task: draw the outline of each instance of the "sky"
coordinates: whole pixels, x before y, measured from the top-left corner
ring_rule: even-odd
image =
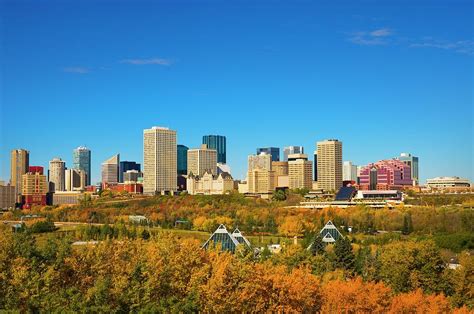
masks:
[[[109,1],[0,0],[0,179],[9,180],[9,154],[12,149],[24,148],[30,151],[30,164],[47,167],[51,158],[60,157],[71,167],[73,149],[84,144],[92,150],[92,181],[100,181],[100,163],[119,152],[122,160],[143,161],[143,130],[155,126],[165,126],[177,131],[178,143],[192,148],[200,146],[203,135],[218,134],[227,136],[227,159],[235,179],[245,178],[248,155],[255,154],[256,147],[302,145],[311,158],[317,141],[336,138],[343,142],[343,159],[361,165],[397,156],[404,151],[420,157],[420,181],[437,176],[458,176],[473,179],[473,74],[474,46],[473,19],[474,5],[472,1],[403,0],[387,1]]]

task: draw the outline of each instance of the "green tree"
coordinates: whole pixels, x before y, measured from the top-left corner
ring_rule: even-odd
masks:
[[[407,235],[413,232],[412,219],[411,215],[412,214],[408,213],[403,216],[403,224],[402,233],[405,235]]]
[[[353,252],[351,243],[348,237],[340,237],[336,242],[334,247],[335,259],[335,266],[349,271],[353,271],[355,262],[355,257]]]
[[[282,190],[275,190],[277,191],[273,192],[272,200],[277,201],[282,201],[286,200],[287,197],[284,191]]]
[[[323,241],[323,239],[320,233],[318,233],[314,239],[314,240],[311,245],[310,250],[313,255],[316,255],[324,253],[325,249],[325,244]]]

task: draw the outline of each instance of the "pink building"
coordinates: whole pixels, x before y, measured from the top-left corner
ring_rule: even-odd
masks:
[[[359,178],[360,180],[359,185],[359,189],[364,190],[381,190],[400,189],[404,187],[413,185],[413,181],[411,177],[411,168],[407,164],[395,159],[383,160],[368,165],[361,170]]]

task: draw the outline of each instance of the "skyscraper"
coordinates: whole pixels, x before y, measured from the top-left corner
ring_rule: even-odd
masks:
[[[202,143],[207,145],[208,149],[213,149],[217,151],[217,162],[220,163],[226,163],[226,138],[225,136],[217,135],[205,135],[207,136],[203,136]]]
[[[342,185],[342,142],[335,139],[328,140],[317,142],[317,164],[318,188],[328,191],[337,191]]]
[[[206,171],[210,172],[214,175],[217,174],[217,151],[214,149],[209,149],[206,144],[202,144],[201,148],[195,149],[189,149],[187,153],[188,169],[187,168],[188,174],[192,173],[197,176],[202,176]]]
[[[102,184],[117,184],[119,181],[119,172],[120,154],[116,154],[102,163],[102,172],[101,170],[102,178]]]
[[[63,161],[59,158],[55,158],[49,162],[48,181],[53,184],[52,185],[52,192],[57,191],[65,191],[65,172],[66,168],[65,166],[65,162]]]
[[[22,149],[16,149],[11,151],[11,177],[10,182],[12,186],[15,186],[15,193],[17,196],[17,202],[21,202],[21,198],[19,196],[22,192],[22,176],[28,172],[29,164],[29,151]]]
[[[419,158],[411,155],[412,154],[406,153],[401,153],[400,155],[397,159],[403,162],[409,166],[410,166],[411,170],[411,175],[413,182],[414,186],[419,184]]]
[[[86,175],[86,183],[88,186],[91,185],[91,152],[87,147],[81,146],[73,150],[73,169],[77,169],[85,171]]]
[[[289,147],[284,147],[284,152],[283,150],[284,156],[283,162],[284,161],[288,161],[288,156],[294,154],[304,154],[304,147],[302,146],[287,146]]]
[[[187,175],[187,163],[188,165],[187,153],[189,149],[187,146],[183,145],[177,145],[177,174],[180,175]]]
[[[124,181],[124,173],[128,171],[129,170],[135,170],[139,172],[141,172],[141,166],[140,164],[133,161],[120,161],[119,166],[119,182],[123,183]]]
[[[343,164],[343,181],[353,181],[357,182],[357,166],[352,164],[352,162],[350,161],[344,161]]]
[[[308,160],[307,155],[303,154],[294,154],[288,156],[289,161],[288,162],[289,186],[290,189],[301,189],[305,188],[308,189],[312,189],[312,162]]]
[[[66,169],[65,174],[65,187],[66,191],[81,191],[85,189],[86,183],[86,176],[85,171],[77,169]]]
[[[177,154],[176,131],[161,127],[151,127],[153,128],[144,130],[144,162],[143,173],[144,177],[143,188],[145,194],[169,193],[173,193],[177,191]]]
[[[271,161],[280,161],[280,148],[276,147],[265,147],[263,148],[257,148],[256,153],[258,155],[261,153],[265,153],[271,155]]]

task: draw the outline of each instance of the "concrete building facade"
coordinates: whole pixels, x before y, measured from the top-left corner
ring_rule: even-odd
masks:
[[[350,161],[344,161],[343,164],[343,181],[352,181],[357,182],[357,166],[355,165]]]
[[[65,172],[65,190],[68,191],[81,191],[85,190],[86,184],[86,175],[85,171],[77,169],[66,169]]]
[[[10,184],[15,187],[15,193],[17,196],[17,202],[22,201],[20,196],[22,191],[22,176],[28,172],[29,166],[29,151],[22,149],[16,149],[11,151],[11,155],[10,166],[11,166],[10,173],[11,177],[10,180]]]
[[[173,193],[177,191],[177,141],[176,131],[161,127],[151,127],[153,128],[144,130],[144,143],[143,192],[146,194],[169,193]]]
[[[291,189],[312,189],[312,162],[308,160],[307,155],[301,154],[295,154],[291,155],[288,155],[288,165],[289,187]]]
[[[187,170],[189,175],[191,173],[198,176],[203,176],[207,171],[214,175],[217,174],[217,151],[214,149],[209,149],[206,144],[202,144],[200,148],[194,149],[189,149],[187,153],[188,168]]]
[[[317,176],[318,188],[327,191],[337,191],[342,185],[342,142],[336,139],[328,140],[317,142]]]
[[[120,154],[116,154],[102,163],[101,168],[102,184],[106,184],[111,185],[120,183],[119,182],[119,170],[120,158]]]
[[[284,147],[283,154],[284,154],[283,161],[288,161],[288,157],[289,155],[298,154],[304,154],[304,147],[302,146],[286,146],[288,147]]]
[[[51,185],[51,192],[60,191],[65,191],[65,174],[66,166],[65,161],[61,160],[61,158],[54,158],[49,162],[48,179]]]

